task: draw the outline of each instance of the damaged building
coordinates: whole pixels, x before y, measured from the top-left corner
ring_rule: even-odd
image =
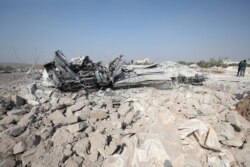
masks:
[[[116,58],[108,64],[108,66],[103,65],[101,62],[94,63],[88,56],[84,57],[74,58],[69,62],[61,51],[56,51],[55,56],[53,61],[44,65],[46,72],[46,76],[51,79],[55,86],[60,89],[65,91],[69,91],[78,90],[82,88],[84,89],[99,88],[103,87],[122,88],[132,87],[151,86],[163,89],[171,88],[172,81],[176,81],[184,83],[188,83],[201,85],[205,78],[204,76],[200,76],[196,74],[194,77],[178,76],[174,77],[169,75],[167,71],[160,67],[163,66],[157,63],[153,64],[131,65],[126,65],[123,60],[123,56],[122,55]]]

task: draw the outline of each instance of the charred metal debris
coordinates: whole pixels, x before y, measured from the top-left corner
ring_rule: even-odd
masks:
[[[171,88],[172,84],[172,79],[174,82],[177,78],[172,78],[167,75],[165,75],[162,69],[158,68],[158,64],[141,65],[140,67],[136,66],[131,68],[128,64],[127,66],[122,59],[122,55],[116,58],[108,64],[108,66],[103,65],[101,62],[94,63],[88,56],[71,59],[70,63],[61,51],[59,49],[55,54],[54,60],[44,65],[44,67],[49,77],[57,88],[63,91],[76,91],[80,89],[93,89],[105,87],[120,88],[134,87],[147,86],[152,86],[167,89]],[[194,79],[187,79],[190,81],[201,84],[205,80],[197,80],[195,76]],[[186,78],[185,81],[186,84]]]

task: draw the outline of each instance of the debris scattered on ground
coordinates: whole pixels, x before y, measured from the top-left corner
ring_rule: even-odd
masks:
[[[67,167],[90,166],[202,166],[212,166],[216,167],[225,166],[250,166],[249,155],[250,149],[249,94],[250,86],[248,78],[238,78],[233,76],[231,72],[200,74],[200,69],[192,68],[172,62],[165,62],[157,64],[144,63],[140,65],[133,64],[127,65],[122,63],[121,57],[117,58],[107,66],[92,62],[89,57],[81,57],[67,61],[62,52],[57,51],[53,61],[45,65],[43,77],[37,80],[34,76],[38,73],[35,68],[29,75],[25,74],[21,78],[16,78],[8,85],[1,85],[5,88],[0,90],[0,166],[63,166]],[[1,74],[0,77],[6,77],[6,74]],[[247,72],[246,77],[250,77]]]
[[[61,90],[68,91],[75,91],[83,88],[85,89],[105,87],[120,88],[134,87],[151,86],[168,85],[164,88],[171,88],[171,77],[176,74],[169,74],[170,70],[168,69],[177,65],[175,64],[164,63],[158,64],[154,64],[144,63],[137,63],[137,65],[126,65],[122,59],[122,56],[117,57],[117,58],[110,62],[108,66],[103,65],[101,62],[95,63],[87,56],[85,57],[74,58],[69,62],[66,58],[61,51],[56,51],[54,61],[51,62],[44,65],[45,69],[43,76],[46,85],[52,85],[52,83],[47,83],[52,80],[54,85]],[[194,84],[201,84],[205,79],[204,77],[197,75],[194,77],[186,78],[184,82],[191,82]],[[182,71],[183,66],[179,65],[178,71]],[[186,68],[190,71],[194,72],[192,69]],[[190,74],[188,72],[188,77]]]

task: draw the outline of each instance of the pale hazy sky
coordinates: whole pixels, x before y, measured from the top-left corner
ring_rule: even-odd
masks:
[[[95,61],[100,60],[107,61],[112,59],[122,53],[127,60],[134,59],[139,59],[147,57],[156,61],[169,60],[178,60],[197,61],[203,59],[223,57],[227,57],[237,60],[250,58],[250,0],[139,0],[0,0],[0,62],[24,62],[33,63],[38,56],[39,58],[39,63],[43,63],[47,60],[53,59],[54,51],[60,49],[69,58],[80,56],[88,55]]]

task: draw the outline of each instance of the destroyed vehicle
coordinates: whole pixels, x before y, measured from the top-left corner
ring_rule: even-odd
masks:
[[[188,78],[184,76],[175,78],[171,78],[167,71],[161,68],[160,68],[158,64],[136,65],[126,65],[122,59],[122,55],[114,59],[107,67],[100,62],[96,63],[90,60],[88,56],[73,59],[69,62],[66,58],[61,51],[56,51],[54,61],[51,62],[44,65],[46,74],[52,81],[56,87],[63,91],[76,91],[80,89],[92,89],[104,87],[111,87],[115,89],[124,88],[136,87],[147,86],[155,87],[159,89],[168,89],[172,88],[172,81],[178,80],[178,82],[189,83],[196,85],[200,85],[206,79],[201,76],[190,77]]]
[[[121,56],[110,63],[109,68],[105,67],[101,62],[95,63],[90,60],[88,56],[74,59],[69,63],[64,55],[61,51],[56,51],[55,54],[54,61],[51,62],[44,65],[45,69],[48,74],[49,78],[52,80],[56,87],[64,91],[73,91],[82,88],[86,89],[110,86],[114,80],[117,69],[121,63]]]

